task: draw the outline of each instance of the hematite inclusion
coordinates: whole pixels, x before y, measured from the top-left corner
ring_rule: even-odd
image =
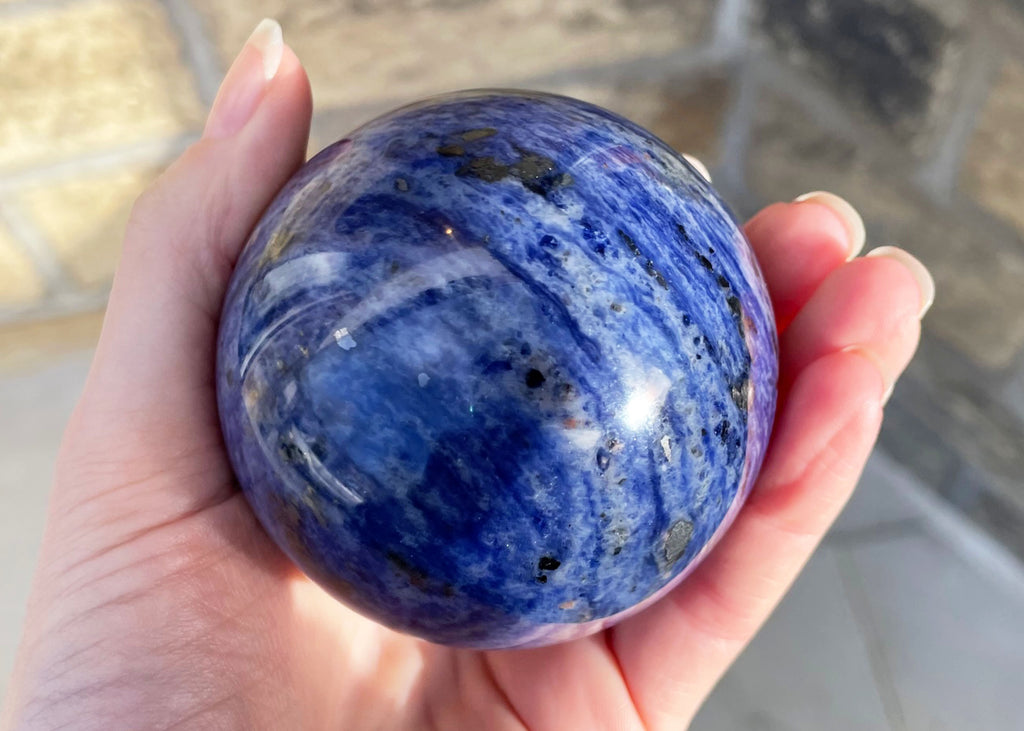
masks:
[[[302,569],[345,603],[391,627],[442,643],[481,647],[538,646],[590,634],[649,604],[685,575],[728,525],[749,489],[762,460],[774,411],[777,368],[775,326],[758,268],[734,219],[704,179],[653,135],[607,111],[567,98],[523,92],[477,91],[437,97],[384,115],[322,151],[296,174],[266,212],[241,256],[225,303],[218,350],[218,399],[228,451],[245,494],[268,533]]]

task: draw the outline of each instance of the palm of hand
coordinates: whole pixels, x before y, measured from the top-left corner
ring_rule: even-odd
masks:
[[[772,205],[748,224],[747,231],[766,276],[782,335],[780,408],[770,452],[753,495],[722,543],[684,584],[648,610],[599,635],[537,650],[480,652],[442,648],[389,631],[348,610],[302,576],[265,536],[234,483],[217,425],[212,372],[217,314],[234,258],[259,214],[304,156],[310,113],[309,84],[289,49],[241,123],[237,120],[240,88],[262,78],[259,55],[248,46],[230,71],[202,141],[188,151],[136,205],[92,371],[62,447],[41,559],[4,721],[8,724],[96,726],[250,728],[679,728],[691,718],[711,688],[774,607],[850,494],[880,426],[882,397],[916,348],[924,285],[890,255],[845,262],[863,244],[863,233],[827,201]]]
[[[136,444],[124,452],[108,449],[102,461],[96,460],[97,441],[124,438],[118,427],[73,423],[74,433],[87,436],[66,442],[62,464],[75,474],[78,487],[90,487],[88,501],[51,516],[55,536],[43,564],[52,567],[43,600],[57,604],[63,642],[41,656],[55,680],[44,684],[38,702],[46,707],[50,698],[89,694],[89,703],[110,707],[130,697],[137,708],[161,708],[185,727],[236,728],[523,728],[528,716],[531,728],[598,727],[612,718],[616,728],[639,727],[624,681],[604,634],[568,644],[526,652],[479,652],[441,647],[388,630],[339,604],[298,572],[261,529],[240,492],[235,489],[211,405],[215,403],[212,387],[196,391],[194,403],[182,403],[182,419],[193,407],[207,416],[178,443]],[[187,484],[190,502],[164,505],[158,509],[171,518],[154,525],[123,507],[124,490],[138,494],[144,513]],[[83,655],[96,655],[81,686],[66,683],[66,669],[77,667]],[[209,361],[197,352],[197,372]],[[566,686],[576,686],[569,702],[565,702]]]

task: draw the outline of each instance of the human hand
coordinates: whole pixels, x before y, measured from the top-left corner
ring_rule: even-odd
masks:
[[[596,636],[540,649],[481,652],[441,647],[392,632],[342,606],[300,574],[266,537],[236,486],[221,440],[214,389],[215,340],[220,306],[235,259],[261,212],[304,159],[311,112],[309,81],[272,23],[261,27],[230,69],[203,135],[135,205],[94,364],[61,448],[41,556],[3,722],[4,728],[257,728],[679,729],[691,719],[715,683],[772,611],[848,498],[878,432],[884,397],[917,346],[920,316],[933,295],[930,279],[919,264],[894,251],[846,262],[863,245],[863,226],[844,204],[828,197],[768,207],[747,224],[747,232],[767,279],[781,333],[780,401],[773,439],[758,484],[731,529],[691,577],[651,608]]]

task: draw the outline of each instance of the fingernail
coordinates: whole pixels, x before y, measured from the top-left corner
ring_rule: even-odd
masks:
[[[279,69],[284,49],[282,30],[277,21],[268,18],[261,21],[249,37],[228,72],[213,104],[203,136],[218,138],[234,135],[243,128],[255,111],[268,85]]]
[[[796,203],[813,202],[829,208],[843,223],[849,236],[849,248],[847,261],[859,255],[865,244],[866,238],[865,226],[859,212],[845,199],[832,193],[824,191],[814,191],[798,197],[792,202]]]
[[[712,179],[707,167],[703,163],[700,159],[688,154],[683,154],[684,159],[701,174],[708,183],[712,182]]]
[[[888,403],[892,396],[894,392],[895,386],[895,381],[889,385],[889,386],[885,392],[882,396],[880,400],[880,405],[884,407]]]
[[[917,283],[920,291],[921,304],[918,317],[922,319],[933,304],[935,293],[935,286],[933,278],[928,269],[915,257],[905,250],[892,246],[884,246],[873,249],[865,257],[878,257],[889,258],[902,264],[910,271]]]
[[[260,53],[262,60],[265,80],[269,81],[274,77],[280,65],[283,53],[283,33],[280,25],[275,19],[265,18],[256,27],[247,41],[247,45],[253,47]]]

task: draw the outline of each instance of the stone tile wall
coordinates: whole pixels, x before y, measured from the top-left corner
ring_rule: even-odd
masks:
[[[940,290],[926,323],[921,355],[895,392],[881,444],[942,495],[1024,556],[1024,4],[1009,0],[503,0],[0,0],[0,370],[52,357],[69,343],[93,337],[118,254],[122,227],[133,199],[166,163],[197,137],[220,78],[249,31],[265,14],[276,17],[309,69],[316,103],[312,151],[378,113],[426,94],[462,87],[517,86],[567,93],[607,106],[648,126],[674,146],[705,158],[721,190],[744,216],[770,201],[825,187],[848,197],[865,215],[871,244],[900,243],[927,262]]]

